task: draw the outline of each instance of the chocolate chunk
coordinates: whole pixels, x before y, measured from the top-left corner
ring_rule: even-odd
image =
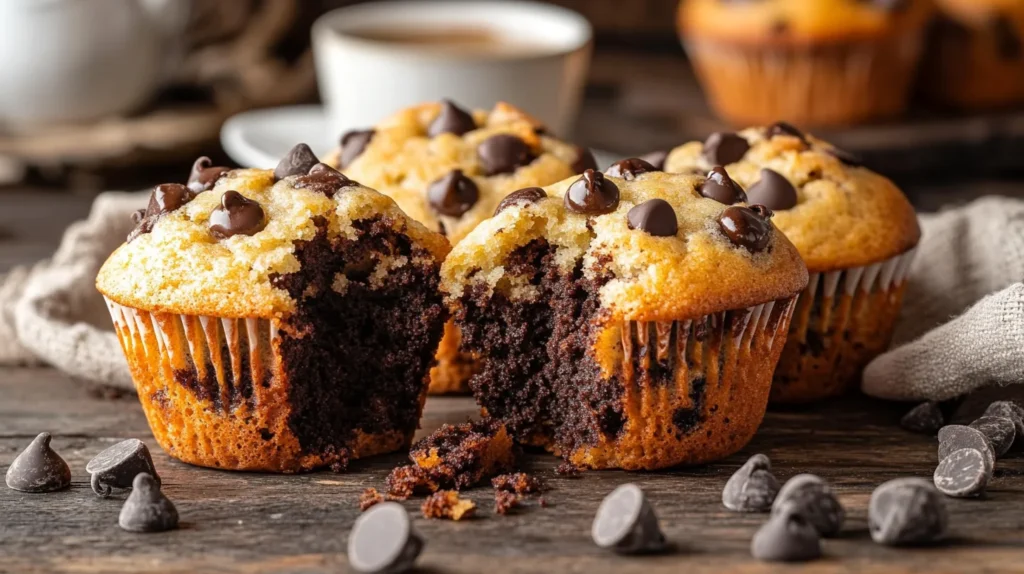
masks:
[[[1001,59],[1008,61],[1013,61],[1020,60],[1024,55],[1024,41],[1019,34],[1016,26],[1011,18],[1004,14],[1001,14],[989,21],[989,27],[991,34],[996,46],[997,53]]]
[[[150,200],[146,209],[132,214],[132,220],[136,225],[127,238],[129,243],[142,234],[150,233],[159,218],[178,209],[193,200],[198,195],[184,185],[173,183],[157,185],[151,193]]]
[[[983,451],[973,448],[961,448],[950,453],[941,460],[934,473],[933,480],[937,489],[950,497],[970,497],[977,496],[983,493],[992,474],[993,470],[989,464]]]
[[[608,176],[631,180],[644,173],[656,171],[661,171],[652,165],[644,160],[639,158],[631,158],[618,161],[603,172]]]
[[[460,217],[471,209],[479,199],[479,190],[476,184],[460,170],[456,169],[430,184],[427,191],[428,202],[434,211],[440,214],[455,217]]]
[[[299,143],[291,149],[285,157],[279,162],[274,171],[275,182],[290,176],[306,175],[313,166],[321,162],[306,143]]]
[[[785,210],[796,206],[798,198],[797,192],[795,188],[786,177],[770,169],[764,168],[760,170],[760,180],[747,190],[747,196],[750,203],[763,205],[773,210]]]
[[[564,203],[567,209],[585,215],[598,215],[613,212],[619,204],[619,189],[614,183],[606,179],[600,172],[588,168],[580,178],[571,184],[564,195]]]
[[[1011,419],[1014,423],[1018,440],[1024,439],[1024,408],[1011,401],[997,401],[990,404],[985,411],[984,415],[1001,416]]]
[[[668,156],[668,152],[663,150],[654,151],[639,157],[639,159],[643,160],[654,166],[656,170],[663,171]]]
[[[715,132],[708,137],[704,143],[703,154],[705,160],[714,165],[727,165],[741,160],[750,148],[749,142],[738,134],[730,132]]]
[[[599,547],[611,549],[618,553],[627,554],[649,553],[662,551],[665,547],[665,538],[658,523],[658,519],[640,487],[631,483],[619,486],[602,501],[592,525],[592,538]]]
[[[179,517],[175,505],[160,491],[160,483],[152,476],[146,473],[141,473],[135,476],[132,485],[132,491],[121,510],[118,523],[122,529],[132,532],[159,532],[171,530],[177,528]]]
[[[1014,442],[1016,438],[1016,430],[1014,421],[1006,417],[993,415],[985,415],[972,422],[969,426],[982,432],[989,440],[993,447],[993,452],[996,457],[1000,457],[1007,453]]]
[[[673,207],[666,201],[659,198],[654,198],[631,208],[627,214],[627,222],[630,229],[640,230],[657,237],[666,237],[675,236],[678,230],[678,221]]]
[[[345,188],[358,186],[359,184],[350,179],[340,172],[328,165],[323,163],[318,163],[310,169],[309,174],[301,176],[296,179],[294,184],[296,188],[306,189],[333,198],[335,194]]]
[[[901,478],[888,481],[879,486],[873,491],[869,504],[868,518],[871,537],[877,543],[893,546],[923,544],[934,542],[942,539],[947,533],[948,517],[944,499],[932,484],[921,478]]]
[[[789,123],[780,121],[773,124],[766,129],[766,136],[769,138],[773,138],[777,136],[787,136],[796,138],[802,141],[805,145],[809,144],[805,134],[800,130]]]
[[[591,151],[585,147],[577,146],[576,149],[577,156],[572,166],[574,173],[581,174],[588,169],[598,170],[596,159]]]
[[[902,418],[900,422],[901,427],[909,431],[927,434],[935,434],[944,424],[944,416],[937,402],[928,401],[918,405],[906,413]]]
[[[779,490],[780,486],[777,480],[771,472],[770,460],[764,454],[755,454],[729,478],[722,492],[722,500],[725,507],[738,512],[766,512],[770,510]]]
[[[531,204],[539,202],[547,197],[546,193],[542,188],[536,187],[530,187],[515,191],[510,194],[500,201],[493,215],[496,215],[511,206],[517,204]]]
[[[357,518],[349,536],[347,557],[350,565],[355,571],[363,573],[400,573],[412,569],[424,545],[424,541],[414,530],[408,514],[400,504],[393,502],[384,502],[374,506]]]
[[[248,199],[238,192],[233,190],[228,190],[222,196],[221,205],[211,212],[209,220],[209,227],[212,235],[218,239],[225,239],[239,234],[246,235],[253,235],[263,229],[266,225],[264,210],[257,201]]]
[[[968,426],[958,425],[946,425],[939,430],[938,435],[939,444],[938,451],[938,460],[942,460],[954,451],[966,448],[971,448],[983,453],[987,466],[990,470],[994,467],[995,459],[995,450],[991,442],[986,435],[979,430]]]
[[[440,111],[438,115],[431,123],[428,127],[427,133],[429,137],[435,137],[444,133],[449,133],[460,136],[477,128],[475,121],[471,113],[459,107],[450,100],[444,100]]]
[[[187,184],[188,189],[195,194],[207,191],[213,188],[220,177],[231,170],[230,168],[221,166],[212,166],[212,160],[208,157],[202,156],[194,162]]]
[[[707,178],[701,186],[699,190],[700,194],[704,197],[712,199],[726,205],[747,201],[747,196],[742,187],[731,178],[722,166],[716,166],[707,174]]]
[[[347,132],[343,135],[340,141],[340,147],[339,166],[342,170],[347,167],[364,152],[366,148],[370,143],[375,135],[376,131],[372,129],[366,130],[355,130]]]
[[[6,474],[6,483],[9,488],[22,492],[39,493],[58,491],[69,487],[71,483],[71,472],[69,467],[62,457],[50,447],[51,437],[50,433],[45,432],[38,435],[13,461]]]
[[[774,512],[770,518],[755,534],[751,543],[751,555],[758,560],[773,562],[795,562],[812,560],[821,557],[821,546],[819,532],[795,505],[785,504],[778,512]]]
[[[720,229],[733,244],[745,248],[754,253],[762,251],[769,245],[773,228],[769,221],[771,214],[770,210],[761,206],[753,206],[749,208],[738,206],[730,206],[719,217],[718,221]]]
[[[517,168],[527,165],[532,162],[534,158],[528,145],[519,137],[508,134],[499,134],[490,137],[478,145],[477,150],[481,165],[486,175],[496,175],[514,172]]]
[[[857,155],[851,152],[833,146],[825,150],[825,152],[835,157],[842,163],[851,167],[859,167],[863,166],[863,160]]]
[[[782,512],[785,506],[794,505],[796,511],[807,519],[817,530],[820,535],[827,538],[838,535],[845,517],[845,511],[831,490],[827,482],[817,476],[809,474],[798,474],[785,483],[776,498],[772,508],[773,515]]]
[[[110,496],[114,488],[123,489],[130,488],[136,476],[141,473],[147,473],[160,483],[160,479],[156,471],[149,449],[140,439],[129,439],[120,442],[104,450],[94,457],[86,466],[86,470],[91,476],[91,485],[94,492],[104,498]]]

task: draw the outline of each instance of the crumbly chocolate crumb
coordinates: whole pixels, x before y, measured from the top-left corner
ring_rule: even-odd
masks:
[[[577,466],[569,462],[563,462],[555,469],[555,473],[560,476],[567,478],[579,478],[583,471]]]
[[[380,493],[378,492],[376,488],[370,487],[365,490],[360,496],[359,503],[360,510],[364,512],[373,506],[381,502],[385,502],[385,497]]]
[[[540,492],[542,489],[542,484],[539,478],[530,475],[522,472],[500,475],[492,479],[491,484],[496,490],[501,491],[513,492],[516,494],[527,494]]]
[[[488,419],[456,425],[446,424],[413,446],[410,452],[410,458],[431,481],[444,488],[464,489],[478,484],[496,474],[510,471],[514,466],[516,455],[514,443],[503,425]]]
[[[447,519],[458,521],[473,515],[476,509],[476,504],[470,500],[460,498],[457,490],[441,490],[429,496],[420,507],[424,518]]]
[[[427,494],[435,492],[439,488],[437,483],[431,480],[423,470],[414,465],[407,465],[393,469],[386,480],[389,496],[403,500],[407,499],[416,494]]]
[[[503,490],[497,490],[495,493],[495,513],[502,515],[507,515],[515,508],[519,506],[520,500],[520,496],[512,492]]]

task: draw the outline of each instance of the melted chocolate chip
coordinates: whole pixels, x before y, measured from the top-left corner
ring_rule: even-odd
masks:
[[[1005,15],[999,15],[991,20],[989,24],[989,28],[995,42],[999,56],[1002,60],[1013,61],[1018,60],[1024,57],[1024,41],[1019,34],[1013,21]]]
[[[586,215],[598,215],[613,212],[619,204],[619,189],[614,183],[606,179],[602,173],[592,169],[587,169],[579,179],[570,185],[565,194],[564,201],[566,208],[572,211]]]
[[[340,140],[340,146],[339,167],[343,169],[348,166],[363,153],[374,137],[376,132],[372,129],[366,130],[355,130],[345,133]]]
[[[318,163],[310,169],[309,174],[296,178],[295,187],[310,190],[324,195],[328,197],[333,197],[336,193],[344,188],[358,186],[358,184],[330,166],[323,163]]]
[[[303,143],[299,143],[291,149],[287,155],[279,162],[274,171],[275,182],[290,176],[306,175],[313,166],[320,162],[309,146]]]
[[[208,157],[204,156],[197,159],[192,168],[187,184],[189,190],[197,194],[212,189],[216,183],[218,179],[230,170],[230,168],[221,166],[212,166],[212,160]]]
[[[726,132],[717,132],[710,135],[704,143],[703,153],[705,160],[714,165],[727,165],[739,161],[744,157],[750,146],[746,139],[736,133]]]
[[[574,173],[581,174],[588,169],[598,170],[598,168],[596,160],[592,152],[584,147],[578,146],[576,147],[577,157],[572,166]]]
[[[859,156],[851,152],[835,147],[831,147],[826,150],[827,153],[833,156],[846,165],[852,167],[859,167],[863,166],[863,161]]]
[[[647,162],[653,166],[659,171],[663,171],[665,167],[665,163],[668,156],[668,151],[659,150],[643,155],[638,158]]]
[[[175,183],[156,185],[151,194],[149,204],[145,210],[141,210],[132,214],[132,220],[136,225],[129,235],[126,241],[131,242],[139,236],[151,232],[156,222],[160,217],[176,210],[194,199],[198,195],[183,185]]]
[[[483,141],[477,148],[477,153],[482,167],[486,175],[494,175],[514,172],[519,167],[529,164],[534,158],[528,145],[519,137],[508,134],[498,134]]]
[[[735,203],[747,201],[747,196],[742,187],[731,178],[722,166],[716,166],[707,174],[707,178],[700,188],[699,191],[701,195],[727,205],[731,205]]]
[[[641,158],[629,158],[615,163],[604,172],[606,176],[618,177],[628,180],[632,180],[641,174],[660,170]]]
[[[674,208],[665,200],[656,198],[649,200],[634,207],[627,212],[627,221],[630,229],[637,229],[658,237],[667,237],[676,235],[678,228],[678,223]]]
[[[258,202],[248,199],[238,192],[233,190],[228,190],[223,194],[220,206],[211,212],[209,220],[209,227],[212,235],[218,239],[224,239],[237,235],[253,235],[263,229],[266,225],[264,211]]]
[[[428,127],[427,134],[431,137],[435,137],[444,133],[449,133],[459,136],[473,130],[477,127],[474,119],[470,113],[459,107],[449,100],[444,100],[442,103],[441,111]]]
[[[479,197],[479,190],[476,184],[460,170],[457,169],[430,184],[427,191],[428,203],[434,211],[440,214],[455,217],[459,217],[471,209],[476,203]]]
[[[747,195],[750,203],[763,205],[773,210],[785,210],[796,206],[798,198],[796,189],[786,177],[770,169],[763,168],[760,173],[761,179],[749,188]]]
[[[731,206],[724,210],[718,219],[720,229],[732,243],[756,253],[765,249],[770,242],[772,227],[768,220],[772,213],[762,206],[753,206],[749,208],[738,206]]]
[[[772,138],[776,136],[783,136],[794,137],[800,140],[806,145],[808,145],[808,141],[805,134],[800,130],[791,124],[779,121],[773,124],[767,128],[766,132],[767,138]]]
[[[547,196],[544,190],[538,187],[529,187],[513,192],[500,201],[494,213],[496,215],[513,205],[518,204],[529,204],[536,203],[546,198]]]

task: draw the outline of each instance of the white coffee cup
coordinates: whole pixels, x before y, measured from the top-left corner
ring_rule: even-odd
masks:
[[[356,5],[327,13],[313,25],[313,43],[320,90],[331,129],[335,134],[372,125],[403,108],[424,102],[449,99],[469,109],[488,109],[500,100],[512,103],[545,123],[555,134],[570,134],[579,108],[591,52],[592,28],[585,18],[570,10],[534,2],[506,1],[400,1]],[[462,29],[475,29],[530,49],[469,51],[404,42],[391,42],[367,36],[370,31],[386,30],[389,34],[443,32]]]

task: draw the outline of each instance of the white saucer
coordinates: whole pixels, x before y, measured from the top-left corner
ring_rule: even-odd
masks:
[[[337,146],[340,134],[327,133],[327,123],[323,107],[318,105],[302,105],[254,110],[238,114],[228,119],[222,127],[220,137],[223,148],[233,160],[243,167],[269,169],[275,167],[281,158],[296,144],[301,142],[308,144],[317,155],[322,157]],[[594,150],[595,157],[599,166],[606,166],[622,158],[616,154]]]

